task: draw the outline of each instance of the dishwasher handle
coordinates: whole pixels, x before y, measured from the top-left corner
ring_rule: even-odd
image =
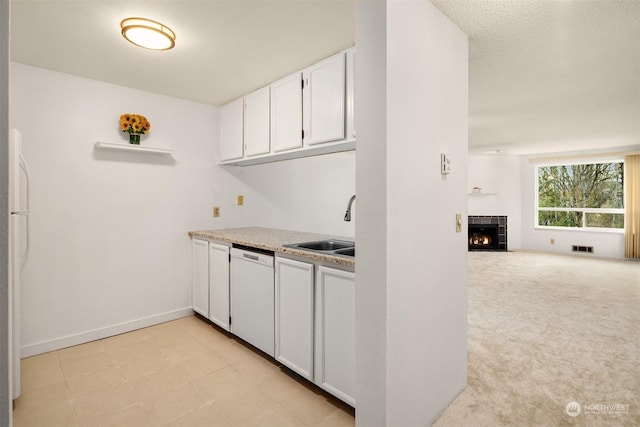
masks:
[[[255,261],[259,261],[260,260],[260,256],[257,254],[253,254],[245,252],[242,255],[243,259],[247,259]]]
[[[273,266],[274,262],[273,260],[273,256],[265,254],[232,248],[231,251],[231,257],[235,259],[259,264],[267,266]]]

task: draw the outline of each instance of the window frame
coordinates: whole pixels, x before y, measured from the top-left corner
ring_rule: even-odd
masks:
[[[624,158],[617,157],[603,159],[577,160],[566,159],[549,162],[536,163],[534,169],[534,186],[535,190],[534,211],[534,229],[550,230],[583,231],[592,232],[615,233],[624,234],[624,226],[620,228],[590,227],[585,226],[587,213],[618,214],[625,215],[625,208],[571,208],[539,207],[539,184],[538,180],[540,167],[594,164],[605,164],[622,163],[624,168]],[[570,227],[543,225],[539,224],[539,211],[574,212],[582,212],[582,227]],[[623,183],[623,200],[626,199],[626,187]]]

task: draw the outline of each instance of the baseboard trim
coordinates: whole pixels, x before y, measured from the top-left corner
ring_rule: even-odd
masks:
[[[21,347],[21,358],[28,357],[56,350],[97,340],[143,328],[193,315],[193,310],[191,306],[159,314],[117,324],[80,333],[57,338],[33,344],[27,345]]]

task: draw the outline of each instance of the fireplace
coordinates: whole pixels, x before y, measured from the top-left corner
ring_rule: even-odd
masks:
[[[468,216],[468,251],[507,251],[507,216]]]

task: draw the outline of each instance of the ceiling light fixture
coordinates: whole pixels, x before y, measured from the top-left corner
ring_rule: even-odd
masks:
[[[127,18],[121,21],[122,34],[125,39],[137,46],[154,50],[169,50],[175,46],[175,33],[169,28],[163,24],[155,21],[143,18]]]

